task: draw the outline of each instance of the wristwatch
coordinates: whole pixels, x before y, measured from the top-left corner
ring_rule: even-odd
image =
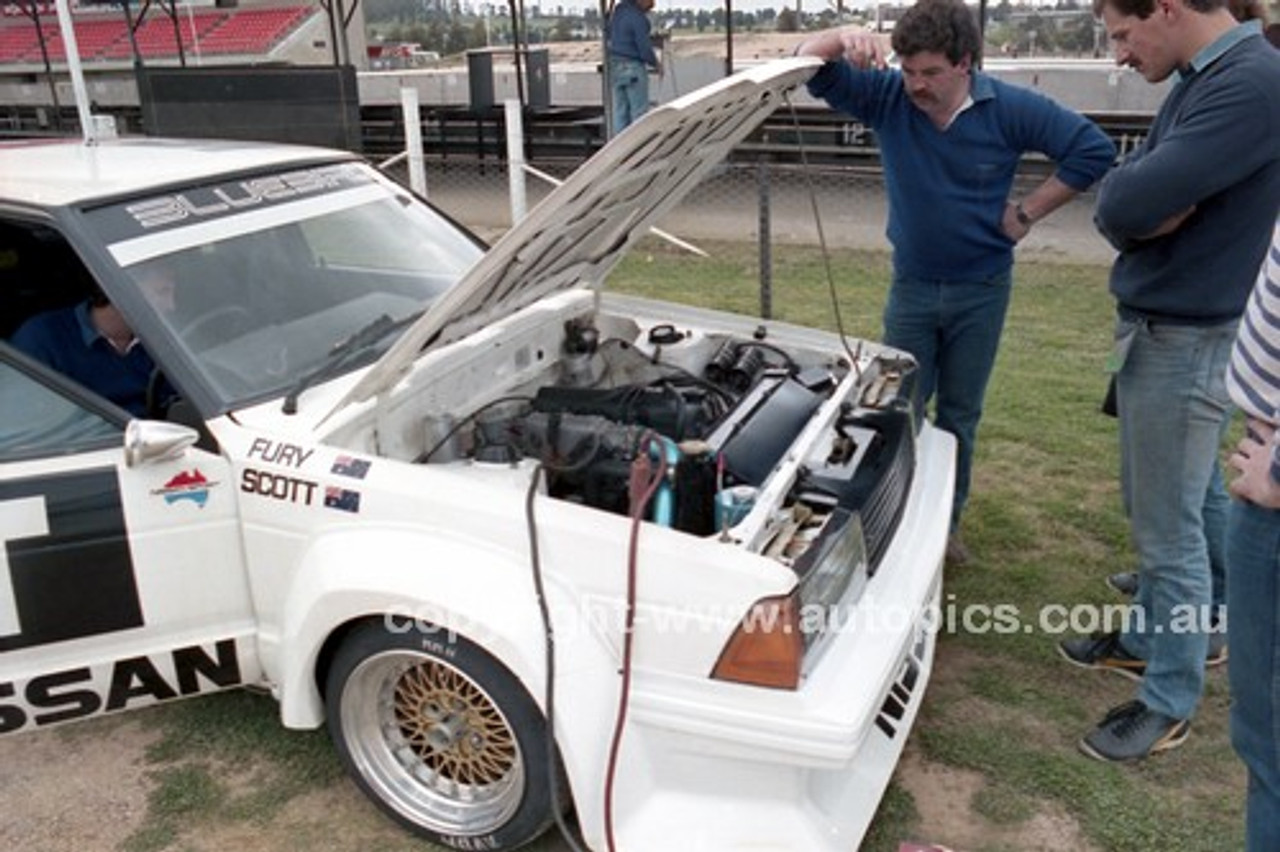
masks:
[[[1015,206],[1015,216],[1017,221],[1023,226],[1028,228],[1032,226],[1034,221],[1026,212],[1021,202],[1018,202]]]

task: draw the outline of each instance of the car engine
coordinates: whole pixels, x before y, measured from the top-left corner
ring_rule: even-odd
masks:
[[[600,334],[589,321],[566,322],[554,383],[542,383],[527,394],[510,394],[481,407],[426,453],[433,461],[465,460],[500,465],[533,459],[544,465],[549,495],[622,515],[630,512],[632,468],[639,457],[666,462],[667,474],[645,513],[647,520],[696,535],[711,535],[735,524],[751,509],[755,495],[850,368],[847,361],[799,364],[788,352],[766,341],[763,330],[753,337],[709,336],[695,346],[671,325],[651,327],[643,346]],[[913,424],[909,398],[914,366],[909,360],[882,365],[881,375],[860,401],[846,401],[832,435],[802,467],[791,497],[824,516],[837,509],[860,512],[865,527],[875,527],[877,504],[892,508],[881,536],[869,536],[869,546],[895,526],[900,496],[910,479]],[[695,353],[681,359],[663,357],[683,345]]]

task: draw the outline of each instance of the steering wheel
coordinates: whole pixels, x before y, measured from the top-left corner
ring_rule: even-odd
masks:
[[[146,388],[145,403],[145,415],[146,419],[161,420],[166,419],[169,406],[176,397],[176,393],[168,383],[160,368],[156,366],[151,371]],[[163,393],[167,389],[169,393]]]
[[[215,307],[194,318],[178,331],[179,337],[190,344],[201,342],[203,337],[208,336],[213,337],[212,332],[217,331],[220,325],[225,324],[225,331],[240,329],[247,329],[253,325],[253,315],[245,308],[239,305],[229,304]]]

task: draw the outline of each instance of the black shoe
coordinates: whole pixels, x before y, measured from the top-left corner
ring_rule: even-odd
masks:
[[[944,565],[950,567],[960,567],[969,563],[972,557],[969,550],[961,538],[959,532],[954,532],[949,536],[946,546],[944,560]]]
[[[1106,579],[1106,584],[1112,589],[1122,595],[1132,597],[1137,594],[1138,586],[1138,572],[1121,572],[1109,575]]]
[[[1112,762],[1137,760],[1181,745],[1189,734],[1189,721],[1173,718],[1149,709],[1140,701],[1135,700],[1112,709],[1092,732],[1080,741],[1079,748],[1084,754],[1099,760]]]
[[[1145,674],[1145,661],[1127,652],[1121,644],[1119,631],[1079,638],[1063,640],[1057,644],[1060,654],[1072,664],[1085,668],[1112,671],[1139,682]]]
[[[1227,635],[1219,630],[1215,621],[1210,637],[1209,646],[1206,658],[1206,667],[1220,666],[1228,661]],[[1136,595],[1138,590],[1138,572],[1120,572],[1109,575],[1106,579],[1106,583],[1111,589],[1124,596],[1132,597]]]
[[[1215,628],[1210,634],[1205,666],[1208,667],[1220,666],[1228,661],[1228,653],[1227,634]]]

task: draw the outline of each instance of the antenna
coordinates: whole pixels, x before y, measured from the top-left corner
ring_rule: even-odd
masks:
[[[66,58],[73,88],[79,120],[85,143],[91,145],[97,143],[97,134],[89,109],[89,103],[78,48],[69,6],[69,0],[56,0],[56,7],[61,34],[65,45]]]

